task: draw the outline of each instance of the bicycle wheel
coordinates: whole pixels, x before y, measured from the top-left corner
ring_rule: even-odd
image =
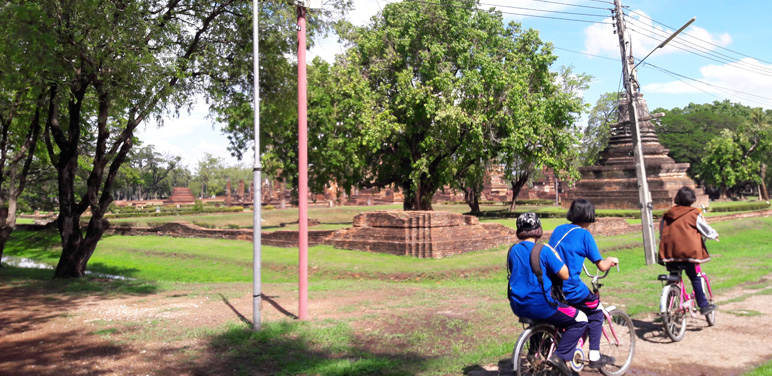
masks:
[[[615,357],[615,363],[606,365],[599,369],[602,374],[608,376],[616,376],[625,374],[632,362],[635,350],[635,343],[636,337],[634,325],[630,317],[625,312],[615,309],[608,312],[612,319],[603,325],[603,335],[601,338],[601,344],[600,353]]]
[[[662,317],[664,328],[667,336],[676,342],[680,341],[683,337],[685,333],[687,316],[680,306],[680,288],[676,285],[668,285],[663,290],[664,308],[665,310]]]
[[[701,278],[701,282],[703,291],[709,303],[713,304],[713,299],[708,289],[707,283],[705,279],[706,278]],[[714,326],[716,322],[716,318],[715,316],[716,314],[715,309],[705,316],[705,317],[709,326]]]
[[[513,351],[513,365],[516,376],[547,376],[552,374],[552,366],[547,360],[554,350],[557,344],[556,331],[551,325],[539,325],[527,328],[519,337]]]

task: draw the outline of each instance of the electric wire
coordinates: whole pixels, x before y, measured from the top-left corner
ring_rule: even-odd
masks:
[[[747,66],[739,63],[735,60],[718,58],[707,56],[707,55],[693,50],[678,43],[671,45],[677,49],[693,54],[697,56],[723,64],[729,65],[733,67],[747,72],[754,73],[772,78],[772,70],[763,67],[753,66],[754,65]],[[657,41],[659,41],[658,39],[649,35],[645,32],[640,31],[634,27],[631,26],[627,29],[641,36]]]
[[[577,22],[609,24],[611,24],[607,22],[600,22],[596,21],[562,17],[558,17],[539,15],[523,13],[499,11],[500,13],[510,15],[533,17],[547,19],[567,21]],[[405,0],[406,2],[421,3],[431,5],[455,8],[480,11],[484,11],[486,10],[475,7],[467,7],[459,5],[437,3],[423,0]],[[530,10],[534,11],[538,11],[555,13],[557,11],[551,11],[535,9],[531,8]],[[461,1],[464,2],[470,2],[468,1]]]
[[[677,78],[681,78],[696,82],[700,84],[714,88],[726,94],[733,96],[740,97],[752,102],[764,105],[768,105],[772,102],[772,98],[757,95],[709,83],[680,74],[668,70],[647,62],[643,62],[643,66],[649,66]],[[756,99],[758,99],[769,102],[762,102]],[[678,80],[687,83],[680,79]]]
[[[619,59],[612,58],[604,56],[591,54],[583,52],[568,49],[560,47],[554,47],[554,49],[559,50],[561,50],[578,54],[587,55],[585,56],[595,57],[603,59],[615,61],[615,62],[619,62]]]
[[[745,57],[751,58],[768,64],[772,64],[772,62],[766,61],[749,55],[732,50],[697,37],[691,35],[686,31],[683,35],[690,38],[726,51]],[[646,14],[635,11],[631,11],[630,13],[634,13],[640,16],[660,25],[672,29],[676,29],[672,27],[653,19]]]
[[[568,3],[546,0],[531,0],[531,1],[547,3],[562,5],[592,9],[610,10],[611,8],[600,7],[594,6],[585,5]]]
[[[686,41],[678,40],[682,39],[680,35],[669,43],[675,48],[714,61],[732,66],[745,71],[772,77],[772,69],[757,66],[735,59],[730,56],[692,45]],[[711,87],[726,94],[764,105],[769,104],[751,98],[757,98],[761,100],[772,101],[772,99],[709,83],[680,74],[668,70],[647,62],[642,62],[643,66],[653,68],[671,76],[691,87],[717,98],[722,99],[713,93],[702,89],[684,80],[693,81],[703,85]],[[479,4],[501,8],[516,9],[529,11],[590,17],[609,17],[605,15],[558,11],[484,3]],[[533,17],[565,21],[595,23],[613,25],[612,23],[562,17],[557,17],[497,10],[503,14]],[[652,27],[649,33],[643,32],[628,24],[628,28],[637,34],[659,42],[658,38],[649,34],[654,34],[664,39],[668,37],[664,31]],[[486,11],[483,9],[451,4],[445,4],[423,0],[404,0],[416,3],[480,11]],[[727,49],[696,37],[684,34],[703,43],[746,57],[752,58],[762,62],[766,61]],[[616,61],[616,59],[558,47],[554,49],[605,59]],[[589,8],[609,10],[605,8],[577,5],[545,0],[532,0],[563,5],[571,5]],[[624,22],[631,21],[647,28],[650,26],[626,14]],[[673,28],[637,12],[632,12],[668,28]],[[607,1],[596,0],[589,0],[600,3],[613,4]],[[461,0],[460,2],[478,4],[472,1]],[[621,89],[622,74],[619,85]]]
[[[704,58],[718,62],[733,65],[738,68],[765,75],[772,75],[772,68],[768,68],[761,66],[752,64],[746,61],[737,60],[730,56],[716,52],[700,46],[691,45],[690,42],[684,42],[677,37],[668,44],[678,49],[695,54]],[[645,32],[639,31],[637,27],[629,26],[630,29],[640,35],[659,41],[659,40]],[[669,36],[666,32],[656,29],[649,29],[651,33],[660,36],[664,39]],[[633,23],[640,24],[648,28],[648,26],[635,19],[629,18]]]

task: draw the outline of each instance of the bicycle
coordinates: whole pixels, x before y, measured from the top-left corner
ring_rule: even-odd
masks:
[[[677,270],[673,270],[668,274],[662,274],[658,276],[658,280],[663,281],[663,288],[660,299],[660,312],[665,332],[669,338],[676,342],[680,341],[684,337],[686,328],[687,313],[696,319],[699,308],[694,297],[694,292],[687,294],[682,277],[682,267]],[[695,264],[695,268],[697,273],[701,278],[702,287],[708,301],[712,304],[714,300],[708,277],[701,269],[699,264]],[[707,322],[709,326],[714,326],[716,322],[715,314],[715,310],[705,315]]]
[[[516,376],[545,376],[553,374],[553,366],[547,361],[556,348],[561,336],[560,330],[550,324],[520,317],[519,322],[524,325],[524,330],[517,339],[513,352],[513,365]],[[603,366],[599,370],[602,374],[608,376],[617,376],[625,374],[632,362],[635,349],[635,331],[631,318],[623,311],[612,306],[602,308],[605,320],[602,328],[601,347],[601,353],[615,357],[615,363]],[[571,362],[571,368],[577,372],[581,371],[589,361],[583,349],[588,337],[587,330],[580,339]],[[600,298],[599,291],[602,286],[598,281],[608,276],[608,270],[602,275],[590,275],[586,267],[583,267],[586,275],[592,278],[593,292]]]

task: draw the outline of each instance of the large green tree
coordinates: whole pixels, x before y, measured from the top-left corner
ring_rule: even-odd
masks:
[[[533,35],[534,40],[526,44],[534,48],[542,48],[541,52],[534,50],[527,55],[532,56],[528,61],[533,69],[529,75],[527,90],[520,94],[525,108],[515,123],[509,123],[513,128],[507,129],[497,159],[503,164],[505,174],[510,180],[510,185],[513,192],[509,210],[513,212],[516,208],[517,197],[527,182],[544,168],[552,169],[556,177],[573,179],[577,177],[576,165],[578,138],[578,130],[575,126],[584,106],[580,93],[587,89],[592,77],[584,74],[574,74],[571,67],[561,67],[557,73],[551,73],[546,69],[555,57],[551,56],[549,47],[538,47],[540,43],[537,36]],[[542,59],[533,58],[540,55]],[[521,47],[520,51],[527,50]]]
[[[261,149],[265,154],[262,160],[263,168],[267,174],[288,182],[290,187],[297,188],[298,118],[298,91],[297,87],[298,73],[296,57],[298,45],[297,20],[297,7],[289,2],[274,0],[258,1],[259,21],[259,61],[260,131]],[[236,42],[216,46],[214,58],[208,59],[207,71],[210,75],[211,83],[207,90],[207,99],[218,122],[224,124],[223,129],[229,140],[231,153],[240,158],[254,150],[254,119],[253,109],[254,91],[252,18],[250,14],[237,20],[238,27],[227,31]],[[307,14],[307,45],[310,49],[319,38],[326,36],[352,6],[351,0],[325,0],[323,10],[309,10]],[[315,63],[308,67],[309,101],[313,100],[316,76]],[[312,185],[312,192],[317,187],[325,183]],[[313,106],[309,104],[309,112],[313,111]],[[309,156],[310,162],[315,160]]]
[[[720,135],[723,130],[735,131],[742,124],[746,121],[750,111],[749,107],[724,101],[714,101],[713,103],[701,104],[691,103],[683,108],[675,108],[668,110],[659,108],[653,111],[666,113],[655,125],[656,132],[662,145],[670,150],[669,155],[677,162],[682,163],[687,162],[691,164],[688,173],[693,179],[699,179],[698,172],[702,169],[703,158],[708,156],[706,147],[709,142]]]
[[[87,264],[108,224],[104,214],[112,200],[113,183],[132,146],[136,128],[150,116],[160,116],[167,110],[174,110],[185,104],[206,83],[207,72],[202,58],[216,56],[216,46],[227,42],[230,30],[235,29],[243,18],[251,13],[251,2],[240,0],[205,1],[199,0],[147,0],[130,2],[115,0],[102,1],[92,0],[4,1],[3,7],[26,15],[27,26],[43,35],[41,39],[51,42],[45,58],[35,62],[44,65],[41,89],[46,95],[46,101],[40,112],[45,116],[44,138],[49,159],[57,172],[59,215],[57,223],[62,240],[62,255],[55,271],[55,278],[80,277],[85,273]],[[16,42],[23,45],[34,43],[27,34],[17,36]],[[81,218],[87,210],[91,213],[85,231],[81,227]]]
[[[438,189],[462,178],[472,170],[479,174],[484,170],[482,161],[494,158],[505,164],[521,156],[536,155],[545,159],[553,151],[549,135],[570,124],[576,103],[561,91],[555,75],[548,69],[555,59],[550,46],[541,42],[536,31],[522,29],[518,23],[504,24],[500,13],[472,8],[466,3],[448,0],[435,4],[412,2],[389,4],[367,26],[353,30],[347,36],[351,47],[337,61],[331,73],[335,85],[328,91],[348,100],[349,108],[336,114],[337,125],[345,128],[346,142],[357,146],[347,158],[350,164],[358,167],[354,178],[361,187],[383,187],[395,185],[404,193],[404,210],[431,210],[431,198]]]

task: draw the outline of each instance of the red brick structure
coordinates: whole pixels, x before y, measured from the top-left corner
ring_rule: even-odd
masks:
[[[338,230],[325,242],[339,248],[384,253],[422,258],[440,258],[480,250],[490,249],[505,243],[515,242],[515,230],[499,224],[480,224],[476,217],[447,212],[425,211],[377,211],[357,214],[354,218],[353,228]]]
[[[195,202],[195,198],[190,188],[184,187],[174,187],[172,191],[171,197],[163,201],[165,205],[184,204],[192,204]]]
[[[640,203],[633,151],[632,126],[628,115],[629,101],[624,101],[619,104],[620,120],[612,129],[609,145],[602,152],[597,165],[579,168],[581,179],[569,193],[563,203],[567,207],[575,198],[586,198],[599,208],[639,209]],[[695,187],[695,183],[686,175],[689,163],[677,163],[667,155],[669,151],[661,145],[650,120],[651,116],[642,94],[638,94],[637,103],[637,115],[639,126],[647,179],[654,209],[666,209],[670,207],[675,193],[683,186]],[[696,205],[708,205],[708,198],[701,189],[695,189],[698,195]]]

